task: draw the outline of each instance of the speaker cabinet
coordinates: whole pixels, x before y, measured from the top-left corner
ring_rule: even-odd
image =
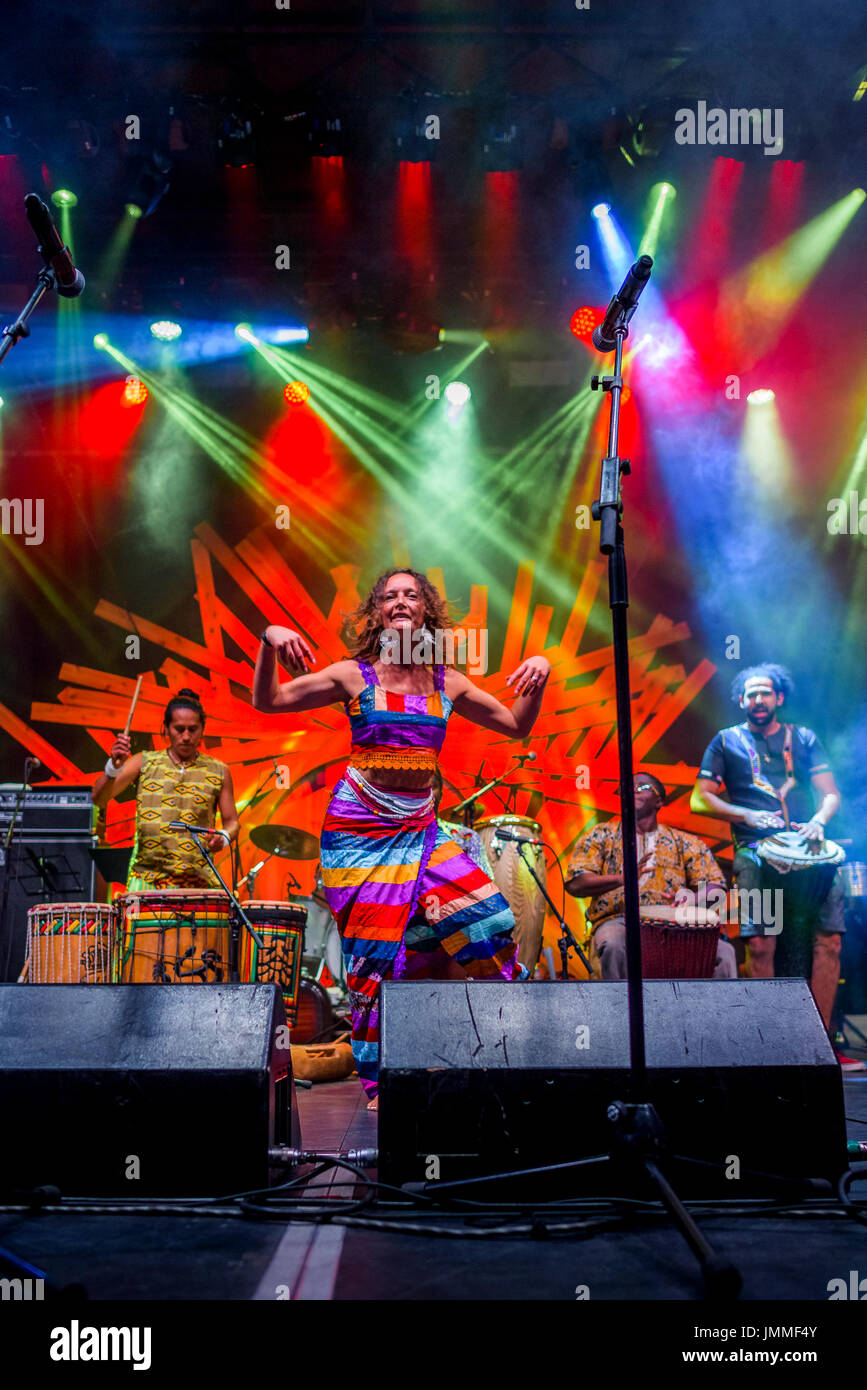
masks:
[[[9,985],[0,985],[0,1109],[4,1118],[4,1142],[0,1148],[0,1192],[55,1184],[65,1195],[164,1196],[222,1195],[269,1185],[269,1148],[276,1144],[301,1144],[282,997],[277,985]]]
[[[631,1100],[626,982],[398,982],[383,984],[379,1123],[380,1179],[398,1185],[436,1175],[443,1181],[571,1161],[611,1151],[613,1132],[606,1111],[613,1100]],[[666,1165],[683,1195],[734,1197],[769,1188],[746,1171],[835,1180],[847,1165],[841,1073],[805,980],[646,981],[644,991],[649,1096],[665,1126],[670,1152],[722,1166],[717,1169],[682,1163]],[[613,1173],[608,1164],[547,1183],[549,1196],[611,1191]],[[496,1194],[506,1196],[506,1184],[496,1184]],[[495,1196],[493,1184],[477,1195]]]

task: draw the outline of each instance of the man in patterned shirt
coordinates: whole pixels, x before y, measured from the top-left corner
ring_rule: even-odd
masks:
[[[702,888],[710,903],[720,899],[709,891],[713,888],[726,892],[723,875],[705,844],[696,837],[670,826],[658,824],[658,813],[666,799],[666,789],[658,779],[648,774],[639,774],[634,788],[638,848],[639,896],[640,906],[670,904],[675,921],[675,903]],[[592,899],[586,915],[592,931],[603,980],[626,979],[626,935],[624,911],[622,833],[619,819],[592,828],[577,844],[568,867],[566,889],[571,895]],[[737,970],[734,949],[729,941],[720,936],[713,978],[736,978]]]
[[[100,807],[137,780],[136,847],[131,860],[127,889],[131,892],[177,888],[219,888],[218,884],[191,836],[168,829],[171,822],[182,821],[194,826],[213,826],[219,810],[223,831],[211,835],[205,843],[211,856],[237,837],[239,825],[230,771],[226,765],[200,751],[206,715],[194,691],[185,689],[168,702],[163,722],[169,746],[164,750],[131,755],[128,735],[118,735],[103,773],[95,782],[91,798]]]

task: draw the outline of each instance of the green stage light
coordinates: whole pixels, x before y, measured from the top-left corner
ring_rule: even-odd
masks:
[[[747,400],[748,404],[758,405],[767,404],[775,399],[775,393],[772,389],[764,388],[759,388],[748,393]]]
[[[252,330],[251,324],[246,323],[241,323],[235,326],[235,334],[243,341],[256,345],[258,341]]]
[[[51,200],[56,207],[73,207],[77,206],[78,200],[77,195],[70,190],[66,189],[56,189],[51,196]]]
[[[139,219],[143,216],[143,210],[138,204],[132,203],[127,203],[125,206],[125,212],[130,218]]]
[[[109,346],[109,339],[107,335],[103,333],[99,333],[93,337],[93,346],[98,349],[103,350]]]
[[[150,326],[150,331],[153,337],[161,341],[170,342],[178,338],[182,333],[182,327],[173,321],[163,320],[152,322]]]
[[[445,398],[451,406],[459,408],[466,404],[471,396],[471,391],[469,386],[462,382],[458,381],[453,381],[446,386],[444,393]]]
[[[0,398],[0,409],[2,409],[5,403],[4,398],[3,399],[1,395]]]

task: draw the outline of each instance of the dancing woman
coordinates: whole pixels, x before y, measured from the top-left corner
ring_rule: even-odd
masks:
[[[471,978],[527,978],[516,958],[511,909],[488,877],[437,824],[432,784],[451,712],[504,737],[520,740],[529,736],[540,711],[550,665],[542,656],[529,657],[507,678],[517,697],[511,710],[451,666],[430,662],[431,633],[446,634],[451,626],[444,601],[426,576],[411,570],[391,570],[380,576],[354,616],[358,630],[355,658],[338,661],[318,672],[306,673],[316,663],[308,644],[295,631],[272,625],[263,632],[253,683],[253,707],[273,713],[300,713],[341,701],[349,719],[352,740],[349,764],[334,790],[326,814],[320,843],[325,896],[341,930],[352,1013],[352,1044],[358,1073],[373,1106],[377,1092],[380,983],[386,978],[402,978],[409,954],[429,959],[443,949]],[[306,674],[281,685],[277,672],[277,656],[288,670]],[[427,660],[419,655],[427,638]]]

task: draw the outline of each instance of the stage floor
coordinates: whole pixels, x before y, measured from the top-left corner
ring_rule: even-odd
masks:
[[[0,1245],[37,1265],[59,1284],[80,1283],[91,1300],[415,1300],[575,1300],[577,1286],[586,1285],[592,1300],[700,1300],[702,1287],[696,1264],[677,1232],[670,1227],[547,1240],[397,1234],[298,1221],[261,1223],[236,1217],[171,1214],[105,1215],[0,1215]],[[706,1236],[742,1271],[744,1300],[828,1300],[828,1282],[864,1267],[865,1229],[844,1216],[728,1216],[701,1219]],[[360,1085],[353,1079],[298,1092],[304,1148],[333,1150],[376,1146],[376,1115],[368,1112]],[[844,1100],[850,1138],[867,1138],[867,1076],[844,1079]],[[317,1180],[320,1194],[346,1198],[352,1188],[334,1188],[349,1175],[332,1173]]]

